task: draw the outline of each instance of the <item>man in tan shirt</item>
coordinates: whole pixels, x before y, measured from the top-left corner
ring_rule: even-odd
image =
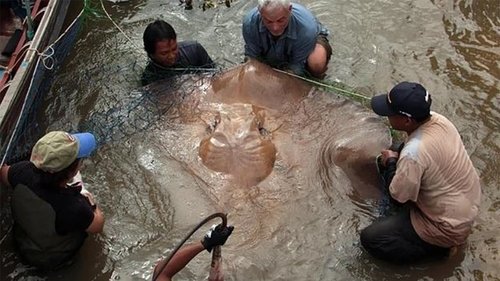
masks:
[[[478,213],[481,193],[479,177],[467,153],[457,130],[449,120],[440,114],[430,111],[431,97],[422,85],[416,83],[402,82],[394,87],[389,93],[373,97],[371,103],[372,108],[378,115],[387,116],[393,129],[406,132],[408,136],[401,151],[383,150],[381,156],[382,176],[394,202],[404,204],[407,208],[395,215],[379,219],[361,231],[361,242],[364,248],[374,256],[385,260],[397,262],[411,262],[431,257],[442,257],[447,256],[451,247],[463,244],[470,233],[472,225]]]

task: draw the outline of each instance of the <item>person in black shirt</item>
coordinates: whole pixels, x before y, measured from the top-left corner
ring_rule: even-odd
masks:
[[[174,76],[179,74],[190,73],[204,69],[211,69],[216,66],[202,45],[195,41],[185,41],[177,42],[177,37],[175,31],[171,25],[162,20],[157,20],[149,24],[145,30],[143,36],[144,47],[150,59],[142,75],[141,82],[143,86],[158,80]]]
[[[1,165],[0,170],[0,183],[4,186],[13,188],[11,200],[12,216],[14,221],[13,234],[15,243],[23,260],[29,264],[42,269],[56,269],[70,262],[73,257],[83,244],[88,233],[99,233],[103,231],[104,219],[102,211],[95,203],[92,194],[83,188],[79,171],[83,158],[88,157],[96,147],[95,137],[90,133],[83,133],[71,134],[60,131],[54,131],[48,133],[37,141],[32,150],[30,161],[23,161],[10,165]]]

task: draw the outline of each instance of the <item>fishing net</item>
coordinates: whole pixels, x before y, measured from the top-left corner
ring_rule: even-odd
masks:
[[[159,121],[167,117],[172,118],[176,118],[172,115],[178,114],[176,110],[187,96],[197,89],[189,86],[193,86],[193,80],[199,81],[217,74],[221,70],[199,70],[199,73],[193,74],[186,74],[164,79],[147,86],[133,90],[125,96],[111,96],[99,102],[99,106],[91,110],[89,118],[81,123],[79,127],[79,131],[92,131],[96,138],[98,145],[103,145],[110,142],[116,141],[125,140],[146,130],[151,129],[159,123]]]
[[[237,64],[231,61],[219,60],[215,69],[175,69],[175,76],[149,86],[141,87],[140,77],[148,61],[141,44],[142,33],[150,18],[134,21],[122,21],[120,25],[116,24],[105,9],[114,3],[98,1],[92,2],[84,1],[84,8],[59,39],[44,50],[39,51],[33,76],[27,86],[27,94],[20,114],[11,135],[0,136],[2,163],[10,164],[28,158],[32,147],[36,140],[48,130],[83,131],[93,132],[100,146],[108,143],[127,139],[144,131],[153,129],[164,117],[175,117],[176,109],[194,90],[193,86]],[[317,87],[366,103],[366,97],[356,94],[353,90],[339,83],[320,83],[310,80]],[[205,10],[218,8],[225,9],[233,1],[182,1],[179,5],[180,9],[187,8],[189,3],[196,8]],[[96,46],[92,45],[90,38],[98,35],[87,33],[89,24],[103,26],[103,37],[108,36]],[[88,50],[95,53],[82,59],[77,50]],[[73,72],[64,72],[60,69],[79,69],[79,75],[75,76]],[[113,51],[113,55],[101,55],[103,49]],[[11,225],[3,222],[10,216],[2,216],[2,227]],[[7,212],[8,204],[2,204],[2,213]],[[110,30],[115,28],[121,30],[110,35]],[[127,31],[122,30],[121,26],[126,25]],[[119,8],[114,15],[120,16]],[[133,8],[131,4],[123,9]],[[133,40],[127,34],[133,34]],[[3,238],[6,230],[2,229]],[[7,197],[2,196],[2,202]]]
[[[153,125],[173,105],[168,102],[182,101],[182,99],[158,100],[158,93],[180,93],[179,88],[184,84],[175,78],[160,89],[156,88],[154,94],[147,88],[140,87],[140,76],[147,63],[147,58],[142,47],[142,30],[152,19],[146,19],[128,23],[127,21],[117,24],[107,10],[117,1],[84,1],[83,10],[58,40],[40,53],[37,59],[36,68],[26,96],[25,104],[13,134],[9,136],[1,136],[3,163],[12,163],[28,157],[33,144],[49,127],[70,131],[88,130],[94,132],[100,144],[123,138],[142,131]],[[358,94],[345,85],[336,82],[320,83],[308,79],[319,88],[340,94],[363,103],[367,102],[366,97]],[[180,9],[227,9],[234,1],[181,1],[176,5]],[[87,34],[87,24],[120,30],[107,39],[101,41],[99,46],[89,46],[87,40],[93,34]],[[181,77],[188,73],[192,75],[210,72],[212,76],[237,63],[218,60],[216,69],[176,69],[172,70],[177,77]],[[79,114],[84,117],[80,120],[75,120],[72,107],[66,105],[71,102],[69,96],[65,100],[66,92],[78,91],[77,103],[89,105]],[[44,100],[51,100],[59,103],[58,110],[67,110],[66,114],[52,112],[48,117],[41,107]],[[84,62],[78,59],[77,49],[95,49],[95,54]],[[81,70],[78,77],[69,77],[75,74],[58,71],[63,64],[65,68],[77,68]],[[112,55],[103,56],[98,50],[114,50]],[[183,89],[183,94],[188,94],[191,89]]]

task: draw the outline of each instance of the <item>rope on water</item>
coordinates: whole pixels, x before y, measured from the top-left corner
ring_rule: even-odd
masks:
[[[125,37],[135,48],[137,52],[140,49],[135,43],[121,28],[111,17],[104,6],[103,0],[100,1],[103,10],[107,17],[112,23]]]
[[[10,233],[11,232],[13,227],[12,224],[11,224],[4,235],[0,240],[0,245],[2,245],[2,244],[7,237]]]
[[[332,90],[336,91],[341,95],[352,98],[359,98],[359,99],[367,101],[371,99],[372,98],[353,92],[354,91],[349,91],[336,86],[324,83],[301,76],[285,71],[279,69],[273,68],[278,72],[283,73],[288,75],[302,80],[312,84]]]
[[[283,73],[293,77],[298,78],[302,80],[321,87],[335,91],[341,95],[351,98],[358,98],[362,100],[367,101],[371,98],[360,94],[329,84],[324,83],[314,80],[310,79],[288,72],[274,68],[278,72]],[[141,50],[127,34],[123,30],[111,17],[105,8],[102,0],[100,1],[103,10],[107,17],[112,23],[123,35],[129,41],[130,41],[137,50]],[[171,70],[194,70],[189,68],[188,69],[182,68],[174,68]],[[202,69],[206,71],[212,71],[217,69]],[[225,60],[236,65],[238,64],[226,59]],[[226,1],[226,4],[230,1]]]
[[[182,240],[170,254],[168,258],[164,260],[163,264],[161,266],[157,272],[157,274],[153,273],[153,279],[151,280],[155,281],[159,276],[169,262],[175,254],[184,244],[198,229],[209,221],[219,216],[222,220],[222,226],[225,227],[227,226],[227,215],[223,213],[214,213],[203,220],[196,226],[192,229],[190,233]]]

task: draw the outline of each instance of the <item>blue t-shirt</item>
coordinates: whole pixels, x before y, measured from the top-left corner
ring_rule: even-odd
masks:
[[[282,69],[287,68],[300,75],[304,74],[306,61],[309,55],[315,48],[317,37],[320,33],[326,37],[329,33],[313,15],[309,10],[299,4],[293,3],[290,17],[288,25],[284,32],[279,38],[275,39],[262,22],[262,18],[257,8],[254,8],[244,17],[242,29],[245,42],[245,56],[257,59],[273,67]]]

